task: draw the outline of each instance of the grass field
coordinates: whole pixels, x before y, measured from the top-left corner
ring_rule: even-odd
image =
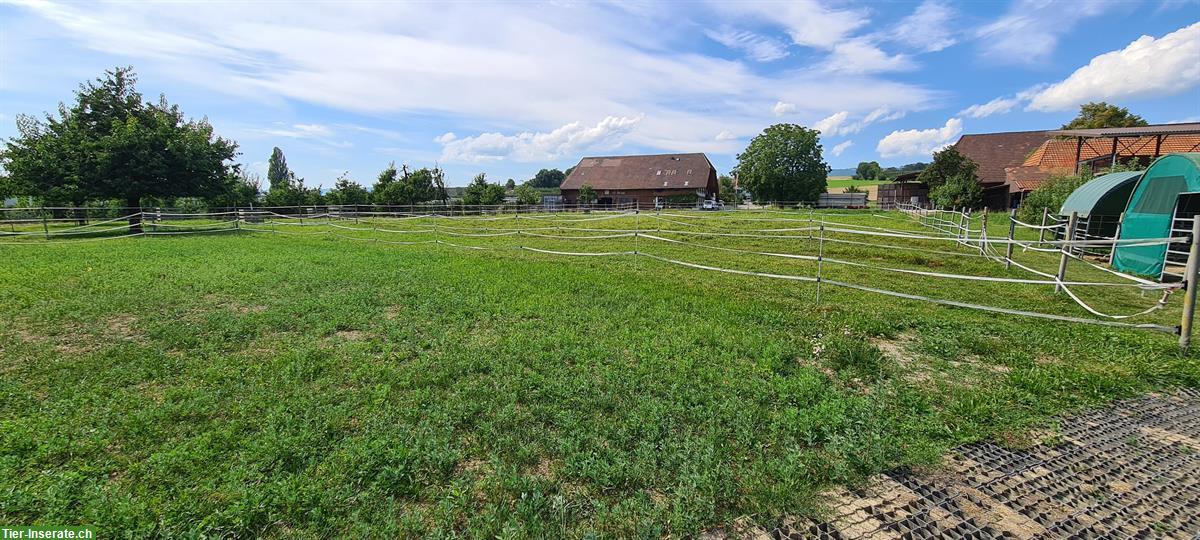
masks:
[[[629,216],[576,223],[546,216],[517,220],[447,219],[432,233],[428,219],[342,222],[343,227],[258,225],[276,231],[133,238],[58,245],[0,246],[0,523],[94,523],[104,536],[330,537],[343,536],[565,538],[682,536],[734,523],[772,525],[785,516],[820,514],[823,490],[896,466],[933,466],[947,447],[986,437],[1017,445],[1055,414],[1119,397],[1176,386],[1200,386],[1200,355],[1180,353],[1168,334],[977,312],[825,285],[817,305],[815,284],[703,270],[639,256],[577,257],[518,250],[519,246],[574,252],[638,251],[706,266],[793,275],[814,275],[816,262],[724,251],[720,247],[831,257],[885,267],[1029,279],[954,243],[865,237],[830,231],[824,244],[802,232],[769,233],[804,238],[760,238],[654,232],[708,248],[636,237],[569,239],[525,235],[467,236],[520,227],[545,235],[583,237],[636,228],[739,233],[800,226],[810,214],[739,214],[746,219],[678,212],[674,217]],[[1049,286],[940,279],[825,262],[823,278],[954,300],[1074,316],[1087,314]],[[1133,312],[1153,304],[1155,295],[1126,287],[1096,287],[1080,295],[1108,312]],[[901,213],[815,213],[815,217],[868,227],[925,230]],[[1177,325],[1180,297],[1164,310],[1132,321]],[[1112,275],[1075,263],[1068,279],[1114,281]],[[1018,250],[1019,261],[1053,270],[1055,256]],[[903,242],[901,247],[865,246],[853,242]],[[991,236],[1004,237],[1005,225],[995,217]],[[456,244],[385,244],[431,240]]]
[[[835,189],[846,188],[850,186],[862,187],[882,184],[890,182],[886,179],[876,180],[857,180],[850,177],[844,177],[830,176],[827,181],[827,189]]]

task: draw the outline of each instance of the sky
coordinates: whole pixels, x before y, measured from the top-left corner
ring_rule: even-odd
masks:
[[[117,66],[134,66],[145,97],[164,95],[191,117],[206,117],[220,135],[239,142],[243,167],[263,176],[272,147],[282,148],[292,169],[310,185],[330,186],[342,172],[368,187],[387,163],[443,167],[449,185],[464,185],[480,171],[494,181],[529,179],[541,168],[569,168],[583,156],[704,151],[721,174],[729,171],[749,140],[773,123],[795,123],[820,130],[825,160],[836,169],[875,159],[885,166],[922,161],[963,134],[1057,128],[1074,116],[1082,102],[1104,100],[1125,106],[1153,123],[1200,121],[1200,3],[1195,0],[896,2],[819,1],[487,2],[69,2],[0,0],[0,137],[15,136],[17,114],[41,114],[71,100],[79,84]]]

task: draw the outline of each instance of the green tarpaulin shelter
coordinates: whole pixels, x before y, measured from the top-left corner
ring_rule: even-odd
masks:
[[[1097,177],[1079,187],[1070,194],[1059,211],[1060,216],[1068,216],[1074,212],[1087,227],[1086,231],[1089,235],[1111,237],[1115,235],[1120,217],[1125,210],[1133,191],[1144,171],[1112,173]]]
[[[1164,156],[1158,159],[1146,170],[1137,184],[1129,201],[1119,235],[1120,240],[1136,239],[1171,237],[1171,225],[1181,195],[1200,192],[1200,153],[1183,153]],[[1117,247],[1113,257],[1113,267],[1118,270],[1138,274],[1158,277],[1162,274],[1167,246],[1165,245]]]

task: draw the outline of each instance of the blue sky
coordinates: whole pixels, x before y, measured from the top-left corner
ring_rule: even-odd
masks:
[[[64,3],[33,1],[0,2],[0,138],[15,134],[15,114],[54,110],[82,82],[118,65],[134,65],[144,95],[164,94],[192,116],[206,116],[221,134],[241,143],[241,162],[260,175],[273,145],[283,148],[290,164],[311,185],[330,185],[343,170],[367,186],[388,162],[443,166],[450,185],[464,185],[479,171],[496,180],[528,178],[540,168],[572,166],[582,155],[704,151],[724,174],[750,139],[771,123],[791,122],[821,129],[826,159],[833,167],[851,167],[865,159],[893,165],[929,159],[929,153],[968,133],[1055,128],[1071,118],[1082,101],[1105,100],[1126,106],[1153,123],[1200,121],[1200,4],[1195,1],[827,2],[790,2],[362,2]]]

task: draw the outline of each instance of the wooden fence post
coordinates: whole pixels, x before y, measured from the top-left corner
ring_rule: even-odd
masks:
[[[1110,267],[1115,259],[1115,253],[1118,247],[1115,241],[1120,238],[1122,228],[1125,215],[1125,212],[1122,212],[1119,217],[1113,238],[1114,242],[1110,249],[1107,262]]]
[[[44,231],[45,239],[49,241],[50,237],[48,231],[48,226],[46,212],[45,208],[43,206],[42,211],[42,219]]]
[[[1066,269],[1070,251],[1070,244],[1074,239],[1074,233],[1078,218],[1078,212],[1073,211],[1070,216],[1064,238],[1065,242],[1061,246],[1061,252],[1058,270],[1056,276],[1055,292],[1060,292],[1063,288],[1061,282],[1065,280]]]
[[[1184,277],[1186,288],[1180,328],[1179,346],[1184,349],[1189,348],[1191,338],[1197,294],[1197,274],[1200,270],[1200,220],[1200,216],[1194,216],[1193,221],[1189,253]]]
[[[988,212],[985,210],[981,216],[981,221],[980,238],[978,247],[981,254],[986,256],[987,239],[988,217]]]
[[[1008,243],[1006,247],[1005,268],[1007,270],[1011,268],[1011,260],[1013,252],[1013,242],[1015,234],[1017,208],[1010,211],[1009,218],[1009,227],[1007,237]]]

